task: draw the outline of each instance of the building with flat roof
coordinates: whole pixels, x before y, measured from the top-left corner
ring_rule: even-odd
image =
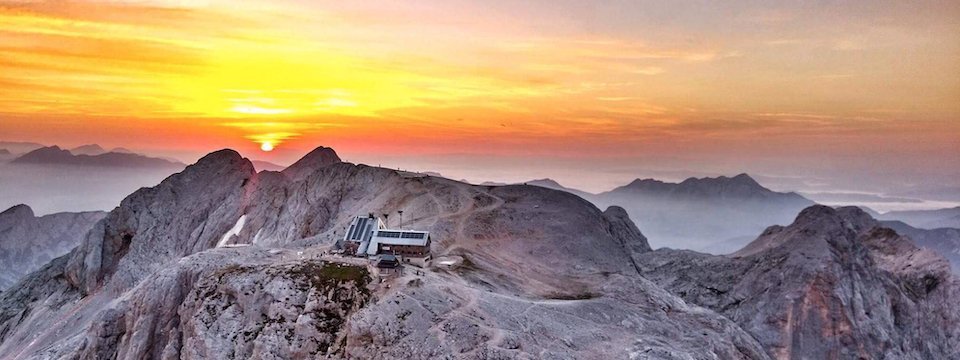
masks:
[[[344,237],[342,247],[347,254],[358,256],[373,256],[383,254],[390,254],[410,258],[425,258],[430,256],[430,250],[431,240],[429,232],[425,231],[400,229],[387,229],[382,221],[372,215],[358,216],[353,220]]]

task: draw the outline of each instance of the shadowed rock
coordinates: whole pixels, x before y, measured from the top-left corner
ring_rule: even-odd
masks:
[[[660,358],[767,358],[759,344],[734,323],[700,307],[692,306],[637,275],[631,257],[650,248],[622,209],[612,208],[605,213],[572,194],[531,186],[486,187],[343,162],[328,148],[317,149],[283,172],[255,172],[251,163],[229,149],[212,153],[154,187],[132,193],[87,235],[82,245],[0,297],[0,356],[156,358],[246,356],[250,354],[282,358],[302,356],[430,358],[441,353],[457,358],[561,358],[650,356]],[[296,253],[317,254],[340,239],[352,216],[393,212],[405,210],[404,227],[430,230],[434,255],[465,258],[462,268],[432,271],[391,284],[390,288],[370,285],[376,300],[360,300],[361,287],[344,280],[331,288],[316,286],[318,267],[296,270],[308,261]],[[246,244],[250,247],[222,248],[227,244]]]
[[[67,253],[81,242],[85,233],[107,214],[102,212],[60,213],[37,217],[29,206],[20,204],[0,213],[0,290],[6,289],[25,275],[39,269],[51,260]]]
[[[660,250],[643,255],[638,259],[643,275],[690,302],[710,308],[734,320],[763,344],[773,358],[881,358],[914,359],[951,358],[960,348],[960,312],[954,300],[958,294],[957,280],[951,275],[947,261],[928,250],[918,248],[908,239],[882,226],[859,208],[851,207],[836,209],[823,206],[812,206],[801,212],[792,225],[769,227],[759,238],[732,256],[713,256],[686,251]]]

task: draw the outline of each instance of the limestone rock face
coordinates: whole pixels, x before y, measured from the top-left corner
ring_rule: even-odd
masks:
[[[341,160],[333,149],[326,147],[318,147],[296,162],[282,171],[284,173],[292,178],[299,179],[302,175],[310,173],[319,168],[341,162]]]
[[[111,285],[123,289],[129,288],[167,262],[216,246],[222,235],[232,227],[247,205],[250,197],[248,184],[256,174],[251,163],[232,150],[222,150],[205,156],[182,172],[171,176],[155,187],[138,190],[123,200],[119,207],[109,213],[104,221],[97,224],[77,250],[71,253],[66,275],[72,284],[89,294],[112,279]],[[122,261],[128,264],[121,273],[116,272]]]
[[[713,256],[686,251],[660,250],[642,255],[638,261],[643,275],[688,301],[712,309],[736,322],[763,344],[773,358],[816,358],[915,359],[952,358],[960,348],[960,309],[954,300],[958,294],[958,282],[952,275],[947,261],[928,250],[917,248],[909,239],[881,226],[861,209],[852,207],[836,209],[823,206],[813,206],[801,212],[792,225],[772,227],[745,248],[730,256]]]
[[[143,283],[124,302],[100,312],[88,330],[78,350],[82,358],[117,358],[202,359],[239,358],[277,359],[310,359],[338,351],[338,344],[343,342],[341,331],[348,317],[371,298],[367,285],[371,278],[364,267],[335,264],[312,260],[294,263],[263,263],[248,254],[225,250],[215,254],[207,252],[188,257],[174,268],[165,270]]]
[[[0,213],[0,291],[9,287],[23,276],[39,269],[54,258],[64,255],[80,243],[84,235],[98,221],[105,216],[104,212],[59,213],[39,217],[35,216],[31,208],[25,205],[17,205]]]
[[[894,230],[899,234],[910,237],[917,245],[931,250],[945,257],[951,264],[952,269],[955,274],[960,273],[960,229],[956,228],[946,228],[926,229],[916,228],[900,221],[882,221],[883,226],[888,227]]]
[[[767,359],[761,345],[735,323],[699,306],[691,305],[639,276],[630,258],[648,249],[643,236],[616,207],[605,213],[575,195],[533,186],[484,187],[445,179],[341,162],[332,150],[321,148],[282,172],[255,172],[251,163],[230,150],[214,152],[156,186],[135,191],[84,237],[83,244],[0,295],[0,358],[263,358],[384,357],[387,353],[421,360],[440,353],[443,358],[594,358]],[[381,284],[366,278],[367,261],[354,258],[360,268],[338,265],[348,270],[338,270],[317,256],[341,238],[352,216],[393,213],[404,209],[403,227],[430,230],[434,255],[464,258],[460,267],[432,269]],[[399,216],[392,216],[390,225],[399,227]]]
[[[647,281],[639,278],[613,275],[593,298],[535,299],[507,296],[487,291],[450,279],[442,274],[435,280],[432,274],[420,284],[406,284],[375,304],[361,310],[349,323],[345,354],[347,358],[391,359],[614,359],[625,358],[648,359],[769,359],[758,342],[732,322],[704,309],[689,305]]]
[[[604,211],[604,215],[609,221],[611,226],[611,230],[624,247],[630,250],[632,254],[636,254],[648,252],[652,250],[646,238],[630,219],[626,211],[622,207],[616,206],[612,206]]]
[[[256,172],[250,161],[229,150],[214,152],[154,187],[135,191],[88,232],[80,245],[0,294],[0,358],[311,359],[315,358],[590,359],[948,358],[958,350],[957,284],[946,261],[882,226],[858,209],[810,206],[791,225],[770,227],[755,241],[732,256],[714,256],[685,251],[653,250],[622,208],[612,207],[602,212],[579,196],[535,186],[475,186],[442,178],[342,162],[331,149],[320,148],[282,172]],[[407,272],[381,283],[367,260],[323,254],[340,239],[354,215],[391,213],[390,226],[429,230],[435,257],[457,259],[453,265]]]

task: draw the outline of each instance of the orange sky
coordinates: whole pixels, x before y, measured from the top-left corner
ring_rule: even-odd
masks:
[[[69,146],[92,142],[175,154],[189,161],[209,150],[231,146],[251,153],[267,142],[277,150],[257,156],[285,164],[320,143],[367,161],[387,152],[393,156],[480,156],[630,161],[637,159],[743,159],[748,163],[813,154],[801,160],[898,155],[921,158],[928,167],[957,167],[960,149],[960,3],[954,1],[856,1],[799,5],[785,2],[681,2],[613,1],[600,4],[578,1],[414,1],[410,2],[276,1],[3,1],[0,6],[0,140],[25,140]]]

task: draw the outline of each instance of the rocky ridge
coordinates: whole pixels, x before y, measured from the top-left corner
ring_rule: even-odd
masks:
[[[307,358],[324,354],[336,357],[479,358],[768,358],[758,342],[732,322],[711,311],[689,304],[639,276],[633,258],[649,250],[647,242],[621,209],[611,208],[605,213],[575,195],[532,186],[478,187],[446,179],[341,162],[331,149],[319,148],[282,172],[255,172],[252,163],[232,150],[215,151],[156,186],[133,192],[87,234],[82,244],[69,254],[57,259],[0,296],[0,358],[105,357],[204,358],[233,349],[232,358]],[[389,289],[370,282],[366,275],[345,277],[322,270],[337,265],[356,275],[364,270],[315,259],[339,238],[353,215],[406,210],[405,227],[431,230],[435,254],[465,259],[458,269],[438,269],[396,280]],[[571,330],[572,321],[584,321],[590,325]]]
[[[762,343],[771,357],[787,359],[818,358],[905,359],[952,358],[960,347],[960,310],[951,299],[957,296],[958,284],[946,260],[930,251],[916,247],[910,239],[882,226],[859,208],[849,207],[835,209],[819,205],[805,209],[790,226],[771,226],[756,240],[743,249],[729,256],[715,256],[686,251],[660,250],[644,254],[639,259],[643,275],[689,302],[709,308],[733,320]]]
[[[37,217],[29,206],[17,205],[0,213],[0,291],[9,287],[25,275],[37,270],[54,258],[64,255],[80,243],[85,233],[98,221],[107,214],[103,212],[59,213]]]

